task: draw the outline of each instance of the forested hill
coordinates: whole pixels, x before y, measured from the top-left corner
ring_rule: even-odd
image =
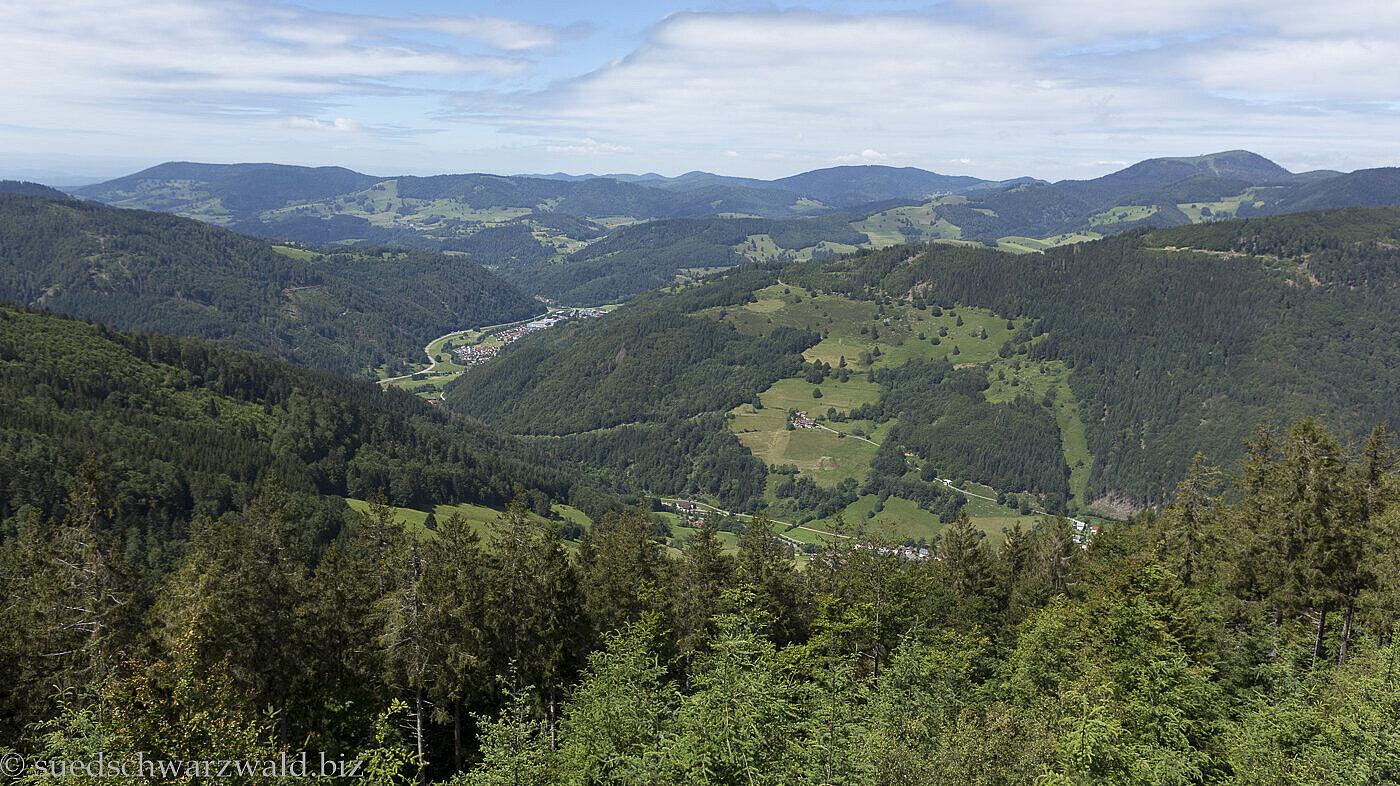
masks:
[[[852,214],[839,213],[810,218],[783,220],[744,218],[688,218],[654,221],[621,228],[560,260],[537,257],[528,264],[501,264],[499,274],[519,287],[561,302],[589,305],[616,302],[674,283],[678,276],[687,277],[739,265],[757,258],[795,259],[800,254],[811,255],[837,243],[849,248],[870,242],[867,235],[852,228]]]
[[[65,199],[69,196],[61,191],[45,185],[26,181],[0,180],[0,194],[9,194],[45,197],[59,199]]]
[[[339,167],[306,167],[272,164],[247,164],[225,165],[184,162],[168,162],[121,178],[75,189],[75,193],[113,206],[187,213],[200,202],[211,202],[218,206],[211,208],[233,217],[249,216],[293,202],[313,200],[362,189],[377,181],[375,177]]]
[[[839,499],[851,505],[858,494],[889,494],[911,500],[934,488],[936,476],[979,480],[1004,493],[1033,492],[1048,510],[1068,500],[1074,510],[1130,511],[1166,502],[1198,451],[1222,462],[1237,461],[1253,427],[1322,412],[1330,427],[1353,441],[1382,419],[1400,423],[1400,346],[1393,337],[1400,322],[1400,208],[1378,208],[1306,213],[1132,233],[1022,256],[982,248],[939,244],[894,247],[817,262],[771,263],[646,296],[596,324],[545,332],[511,346],[492,362],[469,370],[446,393],[451,406],[511,431],[569,436],[556,444],[571,457],[608,463],[640,478],[648,464],[596,443],[606,439],[647,451],[646,428],[656,444],[689,445],[690,463],[656,483],[661,494],[695,486],[700,468],[697,438],[677,427],[648,426],[696,416],[741,417],[727,428],[707,426],[715,451],[737,434],[760,461],[732,461],[749,480],[792,462],[829,491],[845,478],[865,483]],[[826,412],[827,444],[806,433],[789,439],[759,405],[777,402],[785,409]],[[880,434],[865,457],[833,439],[853,421]],[[813,493],[802,510],[831,512],[840,506]],[[731,489],[728,503],[756,504]]]
[[[322,525],[333,526],[343,507],[325,497],[372,498],[382,493],[393,504],[421,507],[462,503],[503,506],[519,494],[564,502],[580,481],[574,474],[541,463],[507,436],[448,414],[398,390],[382,391],[375,383],[351,381],[204,340],[115,331],[70,317],[0,305],[0,492],[0,522],[29,510],[50,518],[72,514],[73,500],[86,491],[100,496],[107,535],[123,540],[124,550],[155,567],[174,554],[192,518],[240,510],[271,484],[325,510],[315,514]]]
[[[265,241],[163,213],[116,209],[96,204],[0,194],[0,298],[104,321],[116,326],[217,339],[335,373],[367,376],[386,362],[415,357],[426,340],[451,330],[520,319],[542,311],[543,307],[472,262],[429,252],[361,249],[326,252],[276,247]]]
[[[751,296],[747,288],[707,293],[703,298],[647,297],[604,319],[588,321],[557,336],[554,330],[515,343],[501,358],[449,387],[446,398],[464,412],[516,433],[565,434],[612,427],[627,423],[691,417],[704,412],[726,409],[755,396],[774,381],[802,367],[801,352],[821,338],[806,331],[784,329],[762,339],[739,332],[730,325],[687,316],[700,303],[724,304],[727,294],[743,303]],[[755,286],[771,281],[772,271],[755,270],[731,278]]]
[[[1400,242],[1400,208],[1380,208],[1308,213],[1134,233],[1024,256],[938,246],[858,255],[828,268],[808,268],[807,279],[825,286],[904,297],[915,291],[945,303],[968,303],[1035,320],[1035,333],[1047,334],[1031,346],[1030,357],[1062,361],[1071,369],[1070,384],[1079,400],[1093,462],[1089,492],[1094,497],[1118,497],[1135,506],[1163,501],[1199,450],[1217,461],[1237,460],[1254,424],[1321,412],[1347,439],[1356,439],[1376,421],[1400,422],[1400,345],[1394,340],[1400,321]]]

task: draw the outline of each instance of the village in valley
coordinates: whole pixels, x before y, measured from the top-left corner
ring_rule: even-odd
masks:
[[[463,366],[474,366],[485,362],[495,356],[504,345],[524,337],[530,334],[556,325],[567,320],[595,318],[604,315],[606,311],[600,308],[574,308],[552,312],[546,316],[527,323],[484,335],[479,343],[468,344],[452,349],[452,356],[457,364]]]
[[[423,348],[429,362],[426,367],[405,373],[401,363],[398,371],[388,367],[380,370],[379,384],[396,386],[414,393],[432,404],[441,404],[440,394],[446,384],[470,367],[479,365],[495,357],[505,345],[537,332],[569,321],[589,319],[603,316],[616,307],[559,307],[546,300],[539,299],[550,307],[548,313],[530,320],[457,331],[438,337]]]

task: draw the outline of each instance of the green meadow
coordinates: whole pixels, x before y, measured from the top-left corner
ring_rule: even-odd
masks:
[[[867,301],[856,301],[837,295],[815,294],[799,286],[778,284],[756,291],[757,301],[724,310],[724,319],[743,332],[760,335],[782,325],[821,333],[826,337],[803,354],[806,359],[839,366],[843,358],[852,371],[898,366],[913,358],[947,358],[956,364],[980,364],[998,357],[999,348],[1023,322],[1007,328],[1007,320],[986,309],[960,306],[934,317],[933,307],[921,310],[906,302],[883,306]],[[718,308],[700,313],[719,313]]]
[[[938,202],[931,202],[923,205],[899,207],[873,214],[862,220],[852,223],[853,228],[869,236],[871,246],[880,248],[905,243],[961,239],[961,228],[937,216],[935,209]]]
[[[438,523],[446,522],[453,514],[461,516],[482,539],[484,543],[488,543],[492,533],[491,525],[504,515],[504,511],[472,504],[444,505],[436,505],[431,512]],[[435,533],[423,526],[430,512],[409,508],[391,506],[395,520],[418,539],[423,540],[435,538]],[[586,526],[592,522],[584,513],[568,505],[554,504],[553,511],[561,519]],[[357,512],[368,514],[372,503],[361,499],[346,498],[347,505]],[[529,513],[531,520],[542,523],[547,520],[533,513]]]

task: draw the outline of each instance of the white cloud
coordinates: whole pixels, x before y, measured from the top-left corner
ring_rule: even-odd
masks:
[[[326,160],[330,132],[366,169],[440,171],[466,166],[546,171],[549,157],[610,156],[609,171],[716,169],[769,177],[832,163],[897,162],[984,176],[1085,177],[1146,157],[1249,147],[1296,169],[1372,166],[1400,161],[1400,2],[1277,0],[947,0],[910,13],[845,13],[809,10],[674,14],[659,20],[629,54],[574,45],[588,30],[476,14],[400,16],[323,12],[272,0],[61,0],[0,2],[1,150],[109,149],[124,160],[178,156],[206,160]],[[865,7],[856,0],[839,0],[823,7]]]
[[[802,11],[759,13],[679,13],[657,23],[639,49],[597,70],[539,92],[518,92],[474,105],[470,120],[526,135],[603,137],[643,152],[664,149],[719,164],[731,148],[767,147],[791,162],[866,162],[885,160],[880,150],[900,150],[899,159],[917,165],[950,160],[990,162],[982,176],[1090,176],[1104,172],[1098,162],[1201,153],[1244,147],[1283,159],[1314,146],[1333,151],[1334,166],[1396,154],[1400,117],[1369,110],[1364,101],[1400,101],[1400,44],[1387,40],[1361,16],[1345,27],[1334,20],[1307,32],[1330,8],[1291,1],[1253,0],[1228,4],[1205,0],[1134,3],[1082,0],[1052,6],[1035,0],[988,0],[962,4],[991,10],[991,16],[918,14],[856,15]],[[854,140],[870,146],[851,154]]]
[[[1321,38],[1306,40],[1278,38],[1263,39],[1248,46],[1196,57],[1186,61],[1184,71],[1207,89],[1276,100],[1318,102],[1370,101],[1400,102],[1400,82],[1396,64],[1400,62],[1400,39],[1348,36],[1341,38]]]
[[[344,118],[336,118],[330,121],[319,120],[311,118],[297,117],[286,121],[286,126],[293,129],[358,133],[364,130],[364,125],[356,120]]]
[[[478,73],[501,76],[519,74],[530,66],[518,52],[557,43],[563,33],[558,29],[490,17],[385,17],[322,12],[260,0],[144,0],[140,4],[113,0],[68,0],[57,7],[42,0],[10,0],[0,5],[0,61],[6,69],[5,97],[26,102],[36,113],[60,103],[139,101],[158,108],[166,98],[197,92],[208,96],[325,97],[391,89],[417,89],[404,80],[425,75],[445,76]],[[431,44],[418,40],[423,34],[439,37]]]
[[[558,44],[562,39],[581,37],[587,33],[586,26],[574,25],[563,29],[496,17],[473,16],[469,17],[416,17],[396,22],[399,27],[410,30],[429,30],[455,36],[481,40],[500,50],[519,51],[546,48]]]
[[[633,148],[627,146],[604,143],[599,142],[589,138],[585,138],[573,144],[553,144],[545,146],[548,153],[555,154],[582,155],[617,154],[633,152]]]
[[[890,156],[868,148],[857,154],[849,154],[838,156],[834,160],[843,163],[850,163],[859,162],[867,164],[881,162],[887,160]]]

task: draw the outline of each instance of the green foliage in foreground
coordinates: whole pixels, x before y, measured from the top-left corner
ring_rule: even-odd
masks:
[[[139,582],[107,534],[100,493],[80,487],[63,518],[25,517],[0,547],[0,655],[8,739],[31,757],[271,757],[305,748],[369,761],[377,783],[528,784],[1383,784],[1400,782],[1400,653],[1391,636],[1400,616],[1400,484],[1392,435],[1381,429],[1354,455],[1311,420],[1281,432],[1259,430],[1228,489],[1217,469],[1199,460],[1169,509],[1106,530],[1082,550],[1067,520],[1045,518],[1033,532],[1012,531],[992,553],[962,513],[947,530],[934,560],[908,560],[864,532],[836,538],[800,573],[761,516],[739,537],[737,556],[726,556],[708,520],[678,555],[668,556],[644,510],[603,515],[570,557],[553,529],[516,505],[481,538],[460,518],[441,522],[436,539],[418,541],[391,523],[393,511],[376,505],[321,547],[286,494],[270,487],[241,512],[201,521],[175,572]]]

